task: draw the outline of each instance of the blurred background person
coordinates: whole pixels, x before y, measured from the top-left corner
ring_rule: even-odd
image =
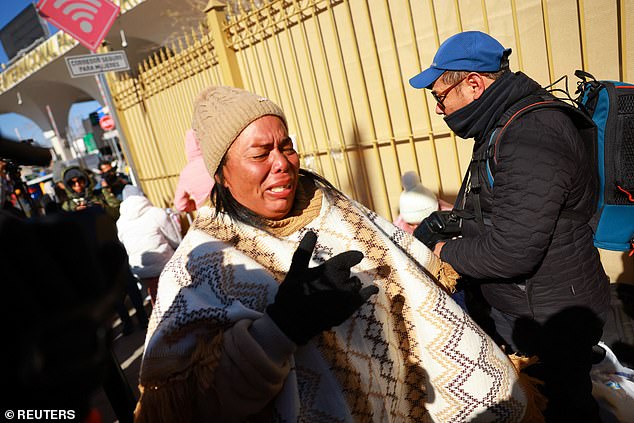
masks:
[[[175,209],[181,212],[191,212],[200,208],[203,204],[209,200],[212,187],[214,183],[212,178],[205,166],[200,148],[199,142],[196,137],[193,129],[187,129],[185,137],[185,150],[187,159],[187,163],[180,173],[178,183],[175,191],[174,204]]]
[[[133,185],[126,185],[123,191],[123,200],[120,205],[120,216],[117,222],[118,237],[124,245],[129,257],[129,262],[132,272],[141,279],[147,287],[153,305],[155,300],[159,276],[165,265],[169,260],[180,243],[180,230],[164,209],[153,206],[149,200],[143,194],[140,189]]]
[[[14,186],[9,173],[12,164],[3,160],[0,160],[0,209],[16,217],[25,218],[27,217],[24,211],[20,207],[20,205],[14,192]]]
[[[62,178],[68,197],[62,205],[62,209],[66,211],[80,211],[92,207],[102,208],[115,222],[119,217],[119,201],[107,185],[100,190],[94,189],[95,184],[94,180],[88,172],[76,166],[72,166],[62,171]],[[137,317],[141,326],[147,326],[148,317],[143,306],[143,298],[136,284],[136,279],[128,269],[126,280],[126,292],[135,308]],[[122,333],[127,335],[133,332],[134,326],[125,303],[125,295],[116,301],[115,308],[122,322]]]
[[[111,161],[103,159],[99,163],[99,167],[101,178],[101,188],[109,187],[113,194],[120,200],[122,200],[122,193],[125,186],[130,184],[130,180],[126,174],[117,171],[117,166],[113,166]]]
[[[393,221],[394,225],[407,232],[412,234],[421,221],[428,216],[434,211],[441,210],[451,210],[453,205],[441,199],[437,199],[436,195],[429,189],[423,186],[417,173],[413,171],[408,171],[403,174],[401,179],[403,188],[399,200],[399,216]]]
[[[62,205],[62,209],[66,211],[73,211],[86,209],[88,207],[97,206],[102,207],[115,221],[119,216],[119,201],[109,187],[104,187],[100,190],[94,189],[95,183],[88,173],[77,166],[72,166],[62,170],[62,179],[67,195],[67,199]]]
[[[85,423],[101,421],[101,414],[95,407],[92,400],[99,390],[104,390],[108,398],[117,398],[119,402],[110,404],[120,412],[133,396],[112,348],[113,335],[110,321],[114,303],[123,290],[126,262],[123,246],[117,241],[114,223],[100,208],[90,208],[78,213],[60,213],[53,216],[36,216],[29,219],[18,219],[0,211],[0,238],[11,246],[0,255],[0,262],[5,280],[14,282],[6,284],[0,310],[3,321],[15,321],[19,317],[19,323],[7,325],[4,332],[14,344],[3,354],[3,401],[14,409],[58,410],[57,417],[45,414],[37,420],[50,421],[58,419]]]
[[[125,336],[134,332],[135,327],[126,302],[126,295],[130,301],[135,310],[134,314],[141,329],[146,329],[149,321],[149,317],[144,305],[144,297],[138,284],[139,280],[132,272],[128,265],[125,276],[125,290],[115,303],[115,309],[121,320],[122,328],[122,334]]]

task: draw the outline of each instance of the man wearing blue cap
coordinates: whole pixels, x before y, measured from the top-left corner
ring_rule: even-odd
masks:
[[[598,407],[591,394],[592,387],[589,373],[592,363],[592,348],[601,338],[603,322],[609,303],[609,282],[592,239],[592,231],[588,223],[595,210],[597,187],[597,179],[591,152],[570,112],[537,83],[521,72],[510,73],[508,59],[511,52],[489,35],[476,31],[467,31],[452,36],[440,46],[430,67],[409,80],[412,87],[429,89],[436,102],[436,113],[443,115],[446,123],[462,139],[474,138],[473,158],[454,207],[462,218],[462,237],[438,241],[424,220],[414,234],[461,275],[465,286],[490,310],[486,318],[493,320],[495,328],[488,332],[511,350],[528,355],[537,355],[541,362],[533,368],[533,373],[545,382],[543,390],[549,401],[545,414],[548,421],[599,422]],[[556,107],[530,107],[542,102]],[[516,114],[527,106],[532,110]]]

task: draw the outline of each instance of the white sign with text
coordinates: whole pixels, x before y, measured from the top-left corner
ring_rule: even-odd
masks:
[[[71,56],[65,58],[70,75],[73,78],[99,74],[112,71],[122,71],[130,69],[126,54],[122,51],[114,51],[106,53]]]

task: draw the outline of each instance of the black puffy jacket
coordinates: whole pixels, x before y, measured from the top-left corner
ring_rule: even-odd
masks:
[[[463,238],[446,242],[440,257],[475,283],[479,281],[484,296],[490,305],[512,316],[526,316],[543,323],[551,315],[569,306],[578,305],[589,307],[597,314],[603,313],[609,305],[609,283],[592,240],[592,231],[587,222],[595,210],[597,187],[596,170],[577,130],[569,116],[562,110],[549,108],[527,112],[511,122],[497,143],[494,186],[484,183],[480,195],[483,213],[491,222],[482,234],[474,220],[466,220],[463,225]],[[475,138],[474,157],[480,157],[499,118],[509,107],[528,95],[544,92],[538,84],[522,73],[508,73],[491,85],[478,100],[446,117],[447,124],[462,138]],[[467,194],[465,204],[466,211],[473,211],[473,194]],[[486,181],[486,171],[481,168],[480,180]]]

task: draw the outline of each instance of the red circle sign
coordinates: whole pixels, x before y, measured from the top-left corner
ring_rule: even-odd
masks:
[[[105,131],[109,131],[114,129],[115,127],[115,123],[112,117],[108,115],[104,115],[99,121],[100,127]]]

